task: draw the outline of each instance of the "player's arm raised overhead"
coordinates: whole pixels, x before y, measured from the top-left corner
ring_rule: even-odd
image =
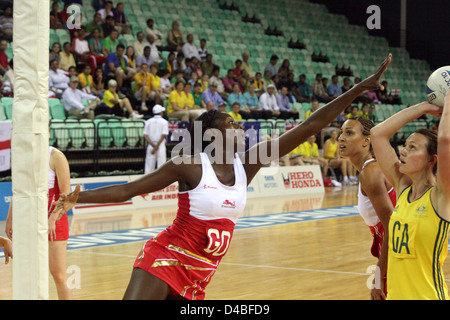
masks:
[[[380,88],[380,80],[383,74],[387,69],[392,59],[392,55],[390,53],[374,74],[362,81],[346,92],[316,111],[309,117],[299,125],[280,136],[278,139],[261,142],[250,148],[247,152],[247,161],[255,148],[266,148],[266,150],[271,150],[270,144],[278,142],[279,148],[278,158],[287,154],[299,145],[304,142],[312,135],[316,134],[322,129],[338,117],[344,110],[350,104],[362,93],[367,90],[375,90]],[[257,172],[262,165],[259,160],[253,171]]]
[[[381,169],[387,178],[394,187],[398,195],[407,186],[411,184],[410,178],[400,172],[399,169],[400,162],[394,148],[390,145],[390,138],[404,126],[409,123],[417,119],[424,114],[440,115],[442,108],[431,104],[427,102],[423,102],[407,108],[395,114],[386,120],[371,129],[372,142],[372,146]]]

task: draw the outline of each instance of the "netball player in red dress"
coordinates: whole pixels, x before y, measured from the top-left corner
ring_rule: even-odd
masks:
[[[385,277],[387,270],[388,237],[384,230],[388,230],[389,220],[396,204],[396,194],[394,189],[382,172],[374,156],[371,143],[370,129],[376,125],[373,122],[363,117],[358,117],[347,120],[341,127],[341,133],[338,139],[339,154],[343,157],[348,158],[359,173],[358,208],[360,214],[369,227],[373,237],[371,252],[374,257],[378,258],[378,264],[381,279],[380,286],[383,290],[374,288],[371,293],[371,298],[376,300],[385,298]]]
[[[276,139],[260,142],[241,155],[236,152],[243,140],[235,141],[234,150],[226,150],[226,139],[229,134],[242,129],[229,115],[212,110],[201,115],[196,121],[201,122],[202,128],[201,137],[195,136],[195,130],[191,130],[191,142],[198,138],[201,142],[207,129],[214,129],[221,134],[222,139],[212,139],[202,145],[200,152],[173,158],[157,170],[130,183],[99,188],[80,192],[78,185],[75,191],[68,195],[63,195],[55,211],[71,209],[77,203],[102,203],[123,202],[138,195],[158,191],[178,181],[179,188],[178,211],[173,224],[146,243],[136,259],[129,284],[123,299],[172,299],[176,298],[197,299],[204,299],[205,289],[215,272],[219,263],[229,247],[235,224],[246,204],[246,188],[263,165],[261,158],[254,159],[250,158],[260,147],[270,151],[273,143],[278,144],[278,157],[284,156],[332,121],[360,94],[366,90],[374,90],[380,87],[379,80],[391,61],[390,55],[380,67],[377,72],[311,115],[308,119]],[[205,150],[224,150],[221,164],[214,160]]]
[[[67,241],[69,237],[69,227],[67,214],[62,211],[54,212],[55,203],[59,198],[61,192],[66,193],[70,192],[70,169],[65,155],[61,151],[49,146],[49,158],[48,201],[48,210],[49,218],[48,222],[49,244],[49,264],[50,272],[55,282],[59,300],[72,300],[72,292],[67,285],[66,262],[66,255]],[[7,218],[5,231],[8,237],[12,240],[12,205],[10,205]]]

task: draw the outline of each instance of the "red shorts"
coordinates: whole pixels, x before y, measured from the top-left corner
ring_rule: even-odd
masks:
[[[197,234],[198,229],[180,227],[175,224],[169,227],[153,238],[147,241],[134,263],[134,268],[140,268],[154,275],[168,284],[171,289],[169,295],[180,295],[185,298],[191,300],[203,300],[205,297],[205,289],[216,271],[221,259],[226,252],[233,232],[234,224],[222,221],[216,225],[209,224],[203,225],[203,231]],[[230,237],[214,237],[218,234],[225,234]],[[220,244],[220,239],[224,239],[224,243]],[[221,229],[217,229],[220,225]]]
[[[381,254],[382,247],[384,235],[384,228],[381,222],[374,226],[369,226],[370,229],[373,236],[373,241],[372,245],[371,250],[372,255],[377,258],[380,258]]]
[[[56,231],[55,229],[56,235],[56,239],[53,239],[53,241],[59,241],[68,240],[69,238],[69,227],[68,218],[67,214],[64,214],[58,222],[57,220],[55,224],[56,226]],[[51,240],[49,235],[48,239]]]

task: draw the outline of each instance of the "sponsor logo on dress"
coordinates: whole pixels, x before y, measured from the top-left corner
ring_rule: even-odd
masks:
[[[222,205],[223,208],[232,208],[232,209],[236,208],[236,201],[224,200],[224,201]]]

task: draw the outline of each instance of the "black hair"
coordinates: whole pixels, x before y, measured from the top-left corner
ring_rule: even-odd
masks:
[[[203,137],[206,131],[211,128],[218,128],[218,121],[224,116],[229,116],[217,110],[213,109],[203,113],[198,117],[195,121],[191,122],[190,131],[191,147],[191,151],[192,155],[199,153],[204,151],[207,146],[212,142],[210,141],[203,141]],[[195,137],[195,132],[194,128],[195,126],[195,122],[201,122],[201,137]],[[201,139],[202,141],[201,146],[201,150],[195,149],[194,143],[195,139]]]

